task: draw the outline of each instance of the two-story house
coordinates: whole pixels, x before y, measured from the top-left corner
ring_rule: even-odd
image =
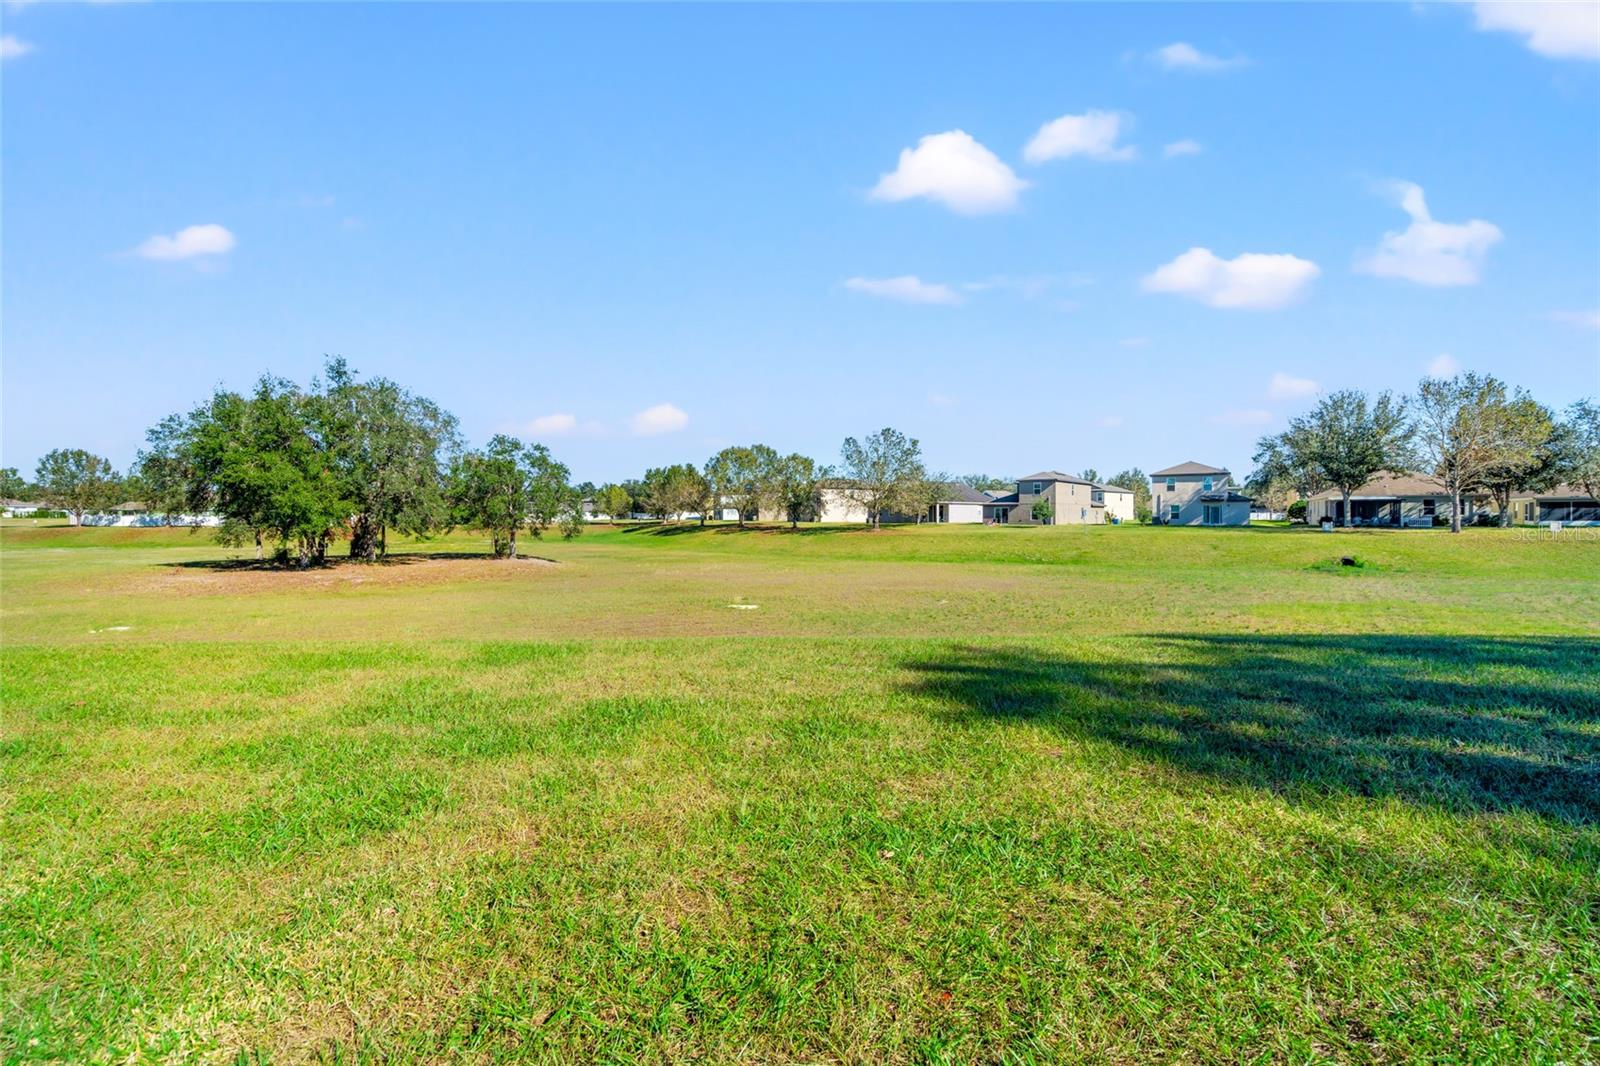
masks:
[[[984,520],[1004,524],[1102,524],[1114,519],[1131,522],[1135,516],[1132,490],[1102,484],[1057,471],[1042,471],[1018,480],[1016,492],[995,498],[984,506]],[[1034,518],[1035,505],[1041,501],[1049,502],[1049,517]]]
[[[1158,524],[1179,525],[1248,525],[1252,499],[1234,488],[1229,470],[1190,461],[1151,473],[1151,483],[1153,520]]]

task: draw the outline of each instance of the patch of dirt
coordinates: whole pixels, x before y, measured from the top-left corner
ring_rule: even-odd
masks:
[[[342,560],[305,570],[250,563],[187,564],[162,567],[144,583],[143,591],[171,595],[210,595],[311,590],[321,591],[368,588],[413,587],[474,581],[518,580],[547,571],[561,564],[540,557],[520,557],[512,561],[484,556],[439,555],[397,556],[377,563],[359,563]]]

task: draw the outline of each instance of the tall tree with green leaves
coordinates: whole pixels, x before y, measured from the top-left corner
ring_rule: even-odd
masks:
[[[317,393],[322,433],[333,468],[354,508],[349,520],[351,558],[372,561],[386,552],[387,533],[391,528],[413,536],[424,536],[448,524],[450,508],[446,495],[446,476],[460,445],[455,418],[430,400],[415,395],[384,377],[361,382],[342,357],[328,361],[323,386]]]
[[[977,491],[992,490],[1009,490],[1014,487],[1015,483],[1014,479],[1002,478],[984,474],[970,474],[961,476],[955,480]]]
[[[852,437],[845,440],[841,448],[843,484],[841,490],[866,511],[874,528],[880,528],[883,513],[916,509],[919,487],[927,478],[919,441],[891,428],[885,428],[860,441]]]
[[[643,510],[661,520],[677,520],[687,513],[699,513],[702,525],[710,505],[711,490],[708,481],[692,464],[677,464],[648,470],[643,483],[644,503]]]
[[[319,401],[284,379],[263,377],[243,408],[237,439],[207,442],[222,452],[216,481],[224,516],[263,531],[291,551],[301,568],[324,563],[331,540],[342,532],[354,505],[333,467],[320,422]],[[213,438],[223,426],[208,427]]]
[[[775,479],[775,497],[781,510],[794,529],[805,516],[815,513],[821,481],[828,476],[827,468],[819,468],[811,458],[796,453],[784,457],[778,462]]]
[[[1085,480],[1097,484],[1102,483],[1099,473],[1095,468],[1090,467],[1082,471],[1079,476]]]
[[[44,456],[37,465],[35,481],[45,502],[71,515],[75,524],[81,524],[85,515],[113,505],[119,489],[119,481],[115,470],[109,460],[82,449],[55,449]]]
[[[23,500],[28,490],[28,484],[20,475],[18,469],[14,467],[2,467],[0,471],[0,499],[15,500]]]
[[[1570,405],[1561,424],[1564,456],[1561,462],[1563,480],[1579,487],[1590,497],[1600,499],[1600,403],[1585,398]]]
[[[566,467],[553,459],[545,446],[538,444],[526,445],[515,437],[496,434],[484,449],[465,452],[455,460],[448,483],[453,517],[459,525],[489,534],[495,557],[516,559],[518,533],[526,527],[535,537],[570,513],[575,505]]]
[[[1293,419],[1284,433],[1260,440],[1255,461],[1259,469],[1280,469],[1305,483],[1329,485],[1340,490],[1343,501],[1344,525],[1351,525],[1350,495],[1382,469],[1401,473],[1411,466],[1410,431],[1405,400],[1386,392],[1371,400],[1359,390],[1345,390],[1323,397],[1311,412]]]
[[[609,483],[599,487],[593,497],[595,509],[600,513],[610,517],[613,521],[626,518],[633,511],[633,501],[631,493],[624,485]]]
[[[1135,521],[1142,523],[1149,522],[1153,515],[1150,479],[1139,467],[1125,469],[1112,477],[1106,484],[1127,489],[1132,492],[1134,500]]]
[[[1418,461],[1421,467],[1441,482],[1452,497],[1451,531],[1461,531],[1463,494],[1488,488],[1494,473],[1532,467],[1544,438],[1535,439],[1541,411],[1524,395],[1510,396],[1504,383],[1491,376],[1467,372],[1451,378],[1424,378],[1420,384],[1415,402]]]
[[[1561,480],[1566,457],[1561,430],[1551,411],[1535,401],[1525,392],[1519,391],[1506,399],[1497,416],[1502,425],[1499,453],[1485,468],[1480,479],[1480,487],[1488,491],[1495,502],[1499,524],[1504,527],[1513,524],[1511,499],[1519,491],[1544,492],[1554,488]]]
[[[744,526],[748,515],[758,515],[762,509],[774,503],[778,494],[779,456],[770,446],[758,444],[749,446],[733,446],[724,449],[707,461],[704,472],[706,480],[710,483],[715,500],[714,507],[719,509],[725,501],[735,508],[739,525]]]

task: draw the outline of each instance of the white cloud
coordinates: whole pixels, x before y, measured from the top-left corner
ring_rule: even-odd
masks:
[[[1274,417],[1271,412],[1261,409],[1244,409],[1242,410],[1229,410],[1211,416],[1210,420],[1213,424],[1229,426],[1259,426],[1272,422]]]
[[[1319,383],[1313,379],[1296,377],[1282,372],[1275,372],[1270,380],[1267,394],[1269,399],[1278,400],[1298,399],[1314,396],[1320,389]]]
[[[1460,372],[1461,366],[1458,360],[1452,355],[1448,353],[1441,353],[1428,363],[1426,370],[1428,376],[1438,378],[1452,378]]]
[[[949,305],[954,306],[962,303],[962,297],[945,283],[924,282],[913,274],[886,278],[851,277],[844,282],[846,289],[880,298],[915,304]]]
[[[1130,349],[1138,349],[1146,347],[1150,344],[1150,338],[1142,336],[1135,336],[1121,339],[1118,343],[1122,347]]]
[[[1103,428],[1112,429],[1119,428],[1124,425],[1124,419],[1119,416],[1111,416],[1102,416],[1098,421],[1098,425]]]
[[[7,60],[18,58],[34,50],[34,45],[11,34],[0,35],[0,59]]]
[[[1455,286],[1477,284],[1488,250],[1502,239],[1502,231],[1491,223],[1477,219],[1455,224],[1438,222],[1432,219],[1421,187],[1411,182],[1395,182],[1390,189],[1412,221],[1407,230],[1386,232],[1374,253],[1357,264],[1357,270],[1381,277],[1400,278],[1431,286]]]
[[[565,413],[557,413],[537,417],[528,424],[528,432],[535,436],[549,436],[566,434],[571,432],[577,428],[577,419],[573,415]]]
[[[954,397],[946,394],[936,393],[930,393],[928,396],[928,403],[932,406],[942,408],[948,408],[956,406],[958,400]]]
[[[1595,330],[1600,330],[1600,309],[1587,311],[1552,311],[1549,316],[1552,320]]]
[[[640,436],[652,436],[682,430],[688,425],[689,417],[685,412],[670,403],[663,403],[648,408],[635,414],[630,420],[630,428],[633,433]]]
[[[1099,161],[1127,161],[1138,155],[1134,146],[1118,146],[1116,142],[1123,132],[1124,120],[1131,126],[1131,117],[1117,112],[1091,110],[1081,115],[1064,115],[1044,124],[1024,148],[1024,160],[1034,164],[1081,155]]]
[[[1203,150],[1202,144],[1194,140],[1186,138],[1166,145],[1163,150],[1164,157],[1170,158],[1200,154]]]
[[[1214,73],[1244,65],[1248,61],[1241,57],[1225,58],[1205,53],[1186,42],[1174,42],[1152,52],[1149,57],[1152,62],[1166,70],[1199,73]]]
[[[1283,308],[1299,299],[1307,287],[1321,272],[1314,262],[1287,254],[1244,253],[1230,260],[1221,259],[1206,248],[1196,246],[1144,278],[1141,285],[1145,291],[1180,294],[1217,308],[1261,310]]]
[[[1010,210],[1016,207],[1019,193],[1028,185],[991,151],[961,129],[921,137],[916,148],[901,150],[896,170],[881,177],[871,194],[874,199],[896,202],[914,198],[924,198],[938,202],[961,214],[980,214]]]
[[[231,250],[236,244],[234,235],[223,226],[215,224],[203,224],[186,227],[172,236],[155,235],[142,242],[135,250],[135,254],[150,260],[181,260],[199,256],[223,254]]]
[[[1539,54],[1554,58],[1600,59],[1600,5],[1590,0],[1564,0],[1558,3],[1547,0],[1479,0],[1473,7],[1478,30],[1511,32],[1525,37],[1527,47]]]

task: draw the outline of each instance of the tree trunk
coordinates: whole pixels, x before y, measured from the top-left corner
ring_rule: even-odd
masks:
[[[1495,489],[1496,502],[1499,509],[1499,525],[1503,528],[1507,528],[1512,524],[1511,505],[1510,499],[1511,491],[1509,487]]]
[[[380,526],[379,539],[379,553],[380,557],[386,558],[386,524]]]
[[[514,561],[517,556],[517,529],[512,527],[509,538],[508,551],[508,557]]]
[[[255,557],[256,561],[260,561],[264,558],[263,539],[261,531],[258,529],[254,531]]]
[[[1352,527],[1352,517],[1350,501],[1350,490],[1346,488],[1341,488],[1342,498],[1342,525],[1346,528]]]
[[[1452,504],[1451,527],[1452,534],[1461,532],[1461,500],[1459,488],[1452,488]]]

